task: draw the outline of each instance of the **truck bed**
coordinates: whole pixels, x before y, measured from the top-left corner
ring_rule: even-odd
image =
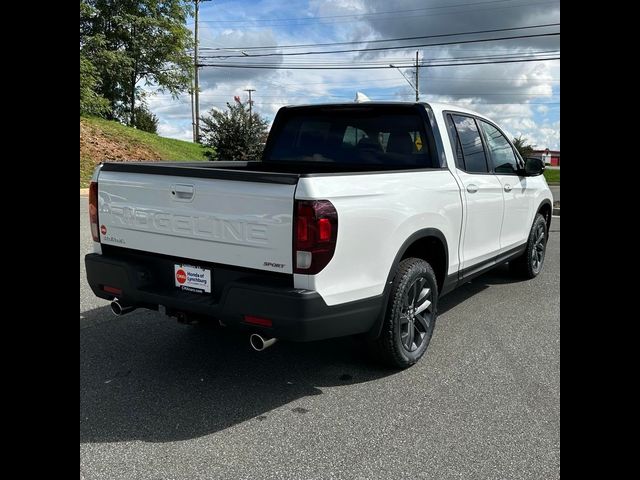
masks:
[[[273,162],[251,161],[213,161],[211,162],[108,162],[103,164],[102,171],[122,172],[152,174],[205,178],[285,184],[296,184],[299,178],[303,176],[360,173],[390,172],[394,171],[415,170],[415,167],[397,166],[391,167],[380,165],[348,165],[318,162]]]
[[[229,161],[231,162],[107,162],[102,165],[102,172],[117,172],[151,174],[198,178],[210,178],[215,179],[285,184],[292,185],[296,184],[299,177],[295,172],[278,172],[265,169],[262,162]]]

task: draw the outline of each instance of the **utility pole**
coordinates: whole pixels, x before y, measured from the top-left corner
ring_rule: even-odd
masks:
[[[243,91],[247,91],[249,95],[249,127],[251,127],[252,121],[252,102],[253,104],[252,97],[252,92],[257,91],[254,89],[246,89]]]
[[[199,42],[198,31],[199,3],[203,1],[211,1],[209,0],[194,0],[195,4],[195,25],[194,34],[195,38],[194,51],[194,69],[195,73],[194,78],[195,114],[195,128],[194,141],[199,143],[200,137],[200,126],[199,103],[199,73],[198,44]]]
[[[419,61],[418,56],[419,52],[417,51],[416,52],[415,68],[416,66],[415,74],[415,84],[416,102],[420,101],[419,100]]]
[[[200,0],[195,0],[195,26],[194,65],[195,76],[194,77],[195,113],[195,137],[194,142],[199,143],[199,136],[200,132],[199,127],[199,76],[198,53],[198,26],[199,6]]]
[[[191,113],[192,123],[192,137],[194,144],[197,140],[196,135],[195,123],[194,102],[194,84],[193,80],[191,81],[190,96]]]

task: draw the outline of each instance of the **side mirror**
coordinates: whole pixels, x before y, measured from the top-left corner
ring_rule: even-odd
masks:
[[[545,169],[545,164],[540,158],[529,157],[525,159],[524,174],[526,176],[537,176],[543,173]]]

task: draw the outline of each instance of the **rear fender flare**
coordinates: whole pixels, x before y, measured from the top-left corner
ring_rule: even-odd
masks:
[[[418,240],[423,238],[432,237],[438,238],[444,245],[446,259],[445,262],[445,281],[443,291],[447,288],[448,275],[447,274],[449,262],[448,244],[444,235],[441,231],[435,228],[424,228],[414,233],[403,242],[395,257],[390,270],[388,274],[383,292],[383,298],[382,307],[376,320],[373,326],[366,336],[371,339],[378,338],[381,332],[388,305],[390,295],[394,277],[397,271],[400,262],[406,252],[413,243]],[[443,292],[439,292],[441,296]]]

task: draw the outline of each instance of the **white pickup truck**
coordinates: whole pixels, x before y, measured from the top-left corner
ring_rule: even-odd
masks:
[[[261,160],[199,163],[104,163],[97,167],[90,188],[90,223],[95,249],[85,258],[88,281],[96,296],[110,300],[115,314],[124,314],[138,307],[158,310],[187,323],[212,319],[224,326],[248,331],[253,348],[262,350],[277,340],[306,341],[361,334],[385,362],[404,369],[423,357],[434,331],[439,297],[494,266],[507,262],[517,274],[533,279],[542,269],[552,213],[552,195],[542,174],[545,164],[534,158],[523,160],[499,127],[484,116],[462,108],[432,103],[366,103],[283,107],[276,116]]]

